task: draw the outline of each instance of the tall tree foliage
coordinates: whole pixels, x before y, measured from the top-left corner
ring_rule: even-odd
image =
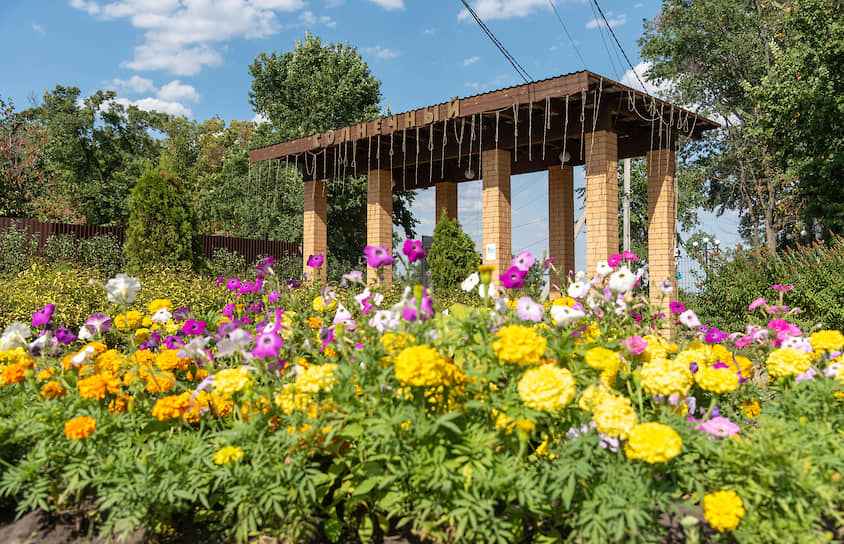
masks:
[[[373,75],[355,48],[347,44],[323,44],[320,39],[308,33],[303,40],[297,42],[292,52],[259,54],[250,68],[253,79],[250,101],[256,111],[270,121],[257,129],[250,143],[255,146],[296,138],[377,118],[380,114],[380,83]],[[330,234],[328,238],[329,268],[336,275],[359,263],[365,245],[366,217],[366,178],[328,181],[328,219]],[[401,192],[393,196],[393,223],[403,229],[406,237],[413,237],[415,222],[409,208],[414,196],[414,192]],[[296,195],[303,193],[301,177],[294,179]],[[263,183],[265,174],[258,174],[251,184]],[[301,226],[301,208],[297,208],[295,216]],[[261,169],[253,164],[253,174]],[[302,236],[299,229],[297,239]]]
[[[44,169],[43,148],[46,138],[44,132],[34,121],[30,112],[17,112],[11,100],[7,103],[0,97],[0,216],[24,217],[32,213],[31,202],[42,192],[47,179]]]

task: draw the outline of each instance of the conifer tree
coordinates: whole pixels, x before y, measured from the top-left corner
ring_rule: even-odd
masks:
[[[435,290],[442,291],[453,289],[457,286],[469,275],[476,270],[480,262],[473,240],[462,229],[458,220],[449,220],[444,209],[434,231],[433,243],[427,258],[432,284]]]

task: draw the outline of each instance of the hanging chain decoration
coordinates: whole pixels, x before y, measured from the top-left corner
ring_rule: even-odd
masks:
[[[357,139],[352,142],[353,144],[352,159],[352,163],[351,165],[353,170],[353,174],[356,179],[358,175],[357,172],[357,163],[356,159],[357,153]]]
[[[420,152],[420,127],[416,126],[416,132],[415,137],[416,143],[415,166],[415,174],[414,172],[415,180],[415,186],[417,187],[419,186],[418,177],[419,156]]]
[[[348,160],[348,142],[344,141],[343,145],[342,166],[342,185],[345,186],[346,173],[346,169]]]
[[[448,120],[447,118],[443,120],[442,135],[441,163],[441,173],[440,180],[444,179],[445,157],[445,152],[447,144],[447,124]]]
[[[529,104],[529,121],[528,144],[528,157],[529,161],[532,161],[532,112],[533,106],[532,100]]]
[[[674,109],[673,104],[670,109],[670,116],[668,129],[667,136],[668,139],[666,147],[669,149],[671,148],[671,138],[673,131],[674,113]],[[666,155],[666,163],[665,167],[667,173],[669,154],[668,152]],[[676,138],[674,138],[675,143],[676,145]]]
[[[663,149],[662,141],[663,127],[663,122],[664,104],[662,104],[660,108],[659,119],[660,123],[659,124],[659,131],[658,136],[659,140],[659,149]]]
[[[519,119],[518,121],[519,113],[519,108],[518,104],[513,104],[514,120],[514,148],[513,152],[514,158],[514,162],[518,162],[518,135]]]
[[[393,132],[391,132],[390,135],[390,143],[389,152],[390,166],[391,178],[393,174],[393,159],[394,155]]]
[[[546,101],[544,114],[543,133],[542,156],[542,160],[545,161],[546,149],[546,144],[547,132],[550,127],[550,97],[546,97]]]
[[[312,153],[309,151],[305,151],[305,157],[304,166],[305,174],[309,176],[313,174],[313,170],[312,172],[308,167],[309,157]],[[315,158],[314,160],[314,168],[315,166]]]
[[[495,148],[496,152],[498,150],[499,138],[499,127],[500,111],[496,111],[495,116]]]
[[[433,141],[433,131],[434,123],[429,124],[429,140],[428,144],[429,156],[429,187],[432,182],[433,168],[433,152],[434,148]]]
[[[403,155],[402,174],[402,184],[403,190],[406,190],[406,164],[407,160],[406,153],[406,133],[407,133],[406,129],[403,129],[403,134],[402,151]]]
[[[594,139],[597,122],[599,115],[600,106],[602,91],[603,78],[600,78],[599,83],[599,87],[597,91],[595,91],[595,95],[593,106],[594,108],[593,115],[592,134],[590,144],[590,150],[589,155],[591,160],[594,146]]]
[[[277,166],[276,170],[275,183],[273,195],[273,208],[275,211],[277,204],[278,190],[278,186],[280,167],[280,159],[276,159],[276,166]]]
[[[371,169],[371,136],[367,137],[368,142],[368,146],[367,165],[367,173],[372,170]]]
[[[376,159],[377,163],[377,168],[380,172],[381,168],[380,153],[381,147],[380,143],[381,137],[380,133],[377,137]]]
[[[567,143],[567,130],[569,119],[569,95],[566,95],[565,100],[565,105],[564,124],[562,137],[563,141],[562,151],[560,156],[561,164],[561,168],[565,165],[566,159],[565,159]]]
[[[587,91],[583,90],[581,93],[581,110],[580,119],[581,127],[580,150],[580,157],[582,160],[584,156],[585,136],[585,104],[587,97]]]
[[[323,150],[323,176],[327,176],[327,148]],[[323,182],[326,180],[323,180],[322,187],[322,191],[323,197],[326,193],[327,187],[327,183]]]
[[[482,180],[483,165],[482,156],[483,134],[484,123],[483,114],[481,114],[480,125],[479,141],[478,150],[479,155],[478,162],[478,178]]]
[[[455,122],[454,128],[455,138],[458,143],[458,164],[457,162],[458,169],[461,165],[462,151],[462,142],[464,138],[465,122],[465,118],[461,118],[461,127],[459,137],[457,131],[457,123]]]
[[[467,169],[465,172],[466,177],[470,179],[468,174],[472,172],[471,166],[472,160],[472,144],[474,140],[474,114],[472,120],[472,126],[470,136],[469,146],[468,153],[468,164]]]

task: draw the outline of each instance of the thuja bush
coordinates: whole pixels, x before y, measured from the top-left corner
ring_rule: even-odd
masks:
[[[819,243],[809,246],[801,246],[776,255],[746,251],[736,251],[730,259],[723,259],[703,283],[702,291],[697,297],[697,304],[704,319],[723,330],[742,331],[745,327],[744,317],[750,304],[759,297],[779,302],[779,294],[771,289],[771,285],[792,285],[793,289],[784,292],[781,303],[790,308],[799,308],[799,312],[792,319],[804,327],[815,325],[840,329],[844,328],[844,309],[839,302],[844,299],[844,239],[836,238],[825,244]],[[771,318],[778,317],[771,313]]]
[[[150,169],[145,170],[132,192],[129,208],[130,214],[125,248],[128,267],[132,270],[138,270],[150,263],[172,264],[185,263],[196,271],[205,270],[207,266],[204,261],[204,252],[198,230],[196,213],[184,191],[181,180],[166,169]]]
[[[431,282],[435,290],[445,292],[455,288],[471,273],[475,270],[480,261],[473,241],[461,228],[459,221],[449,219],[444,212],[434,229],[433,242],[427,260],[431,277]]]
[[[19,229],[14,223],[0,233],[0,277],[9,275],[21,270],[31,263],[37,254],[38,248],[38,242],[37,235],[30,235],[27,229]]]
[[[124,269],[124,259],[123,246],[114,235],[99,235],[86,239],[79,239],[70,233],[64,235],[48,237],[40,253],[40,259],[47,264],[55,266],[71,266],[84,269],[94,269],[106,276],[112,276]]]

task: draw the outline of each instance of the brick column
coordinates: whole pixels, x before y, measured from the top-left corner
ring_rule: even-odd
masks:
[[[496,269],[493,273],[493,289],[497,290],[500,283],[497,277],[508,270],[512,259],[511,238],[511,151],[502,149],[495,149],[482,152],[483,189],[482,196],[483,248],[482,246],[483,265],[495,265]],[[495,259],[487,259],[487,247],[491,244],[495,244]]]
[[[368,172],[367,189],[367,246],[383,246],[389,248],[392,252],[392,217],[393,213],[392,182],[391,172],[387,170],[374,170]],[[374,283],[379,281],[376,269],[367,266],[367,283]],[[383,269],[384,283],[390,284],[392,280],[392,267],[388,266]]]
[[[587,241],[587,276],[595,276],[597,263],[608,259],[611,254],[618,253],[618,192],[617,155],[617,135],[610,131],[603,130],[586,134],[584,143],[586,154],[586,213]]]
[[[303,234],[303,271],[311,280],[315,277],[326,278],[326,266],[325,261],[320,269],[308,268],[307,263],[309,255],[321,254],[326,258],[327,248],[327,189],[325,181],[304,181],[304,211]]]
[[[575,268],[574,231],[574,204],[573,181],[573,167],[553,165],[548,170],[549,249],[550,257],[554,257],[554,265],[558,272],[566,275]],[[552,291],[559,291],[566,286],[565,281],[561,281],[558,276],[552,274]]]
[[[674,251],[676,240],[675,156],[673,150],[664,149],[647,152],[648,199],[648,219],[649,293],[651,305],[659,305],[662,298],[661,310],[666,316],[670,315],[669,303],[677,300],[677,284]],[[667,278],[675,288],[669,295],[663,295],[658,285]]]
[[[458,214],[457,183],[451,182],[440,182],[435,185],[435,224],[440,220],[444,209],[445,209],[448,218],[452,220],[457,220]]]

